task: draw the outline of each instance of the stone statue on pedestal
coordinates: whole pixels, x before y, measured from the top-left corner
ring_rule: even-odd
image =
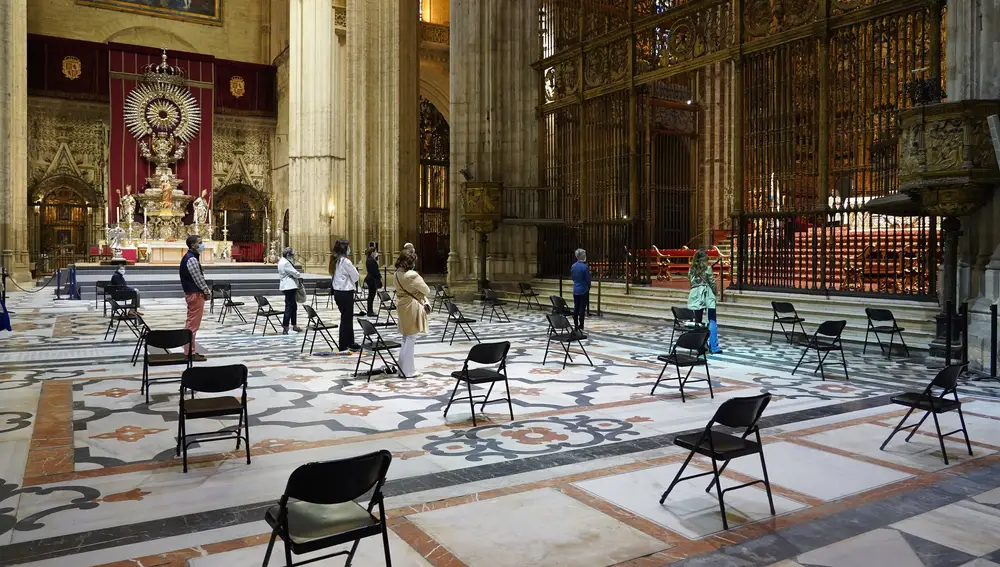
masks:
[[[205,197],[207,196],[207,190],[203,190],[198,198],[193,202],[194,216],[196,226],[200,227],[206,225],[208,221],[209,209],[208,204]]]
[[[126,192],[124,196],[121,195],[120,190],[118,193],[120,197],[120,205],[122,217],[119,221],[123,221],[130,224],[134,221],[134,217],[136,205],[136,199],[131,193],[131,185],[126,185]]]

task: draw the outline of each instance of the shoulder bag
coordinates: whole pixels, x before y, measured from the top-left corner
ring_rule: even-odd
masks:
[[[398,273],[394,276],[396,281],[396,286],[410,297],[416,301],[421,302],[423,309],[426,314],[430,314],[432,310],[432,306],[425,300],[421,301],[413,294],[407,290],[401,284],[398,277]]]

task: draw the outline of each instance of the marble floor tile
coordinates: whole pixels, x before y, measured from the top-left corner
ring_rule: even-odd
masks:
[[[470,567],[522,567],[527,565],[573,567],[604,567],[665,549],[668,545],[587,506],[553,489],[543,489],[412,515],[410,520]]]
[[[889,529],[879,529],[800,555],[797,559],[805,567],[926,567],[920,558],[898,531]]]
[[[715,492],[708,494],[704,489],[712,479],[708,476],[678,483],[662,506],[658,501],[681,466],[679,463],[579,482],[576,486],[620,507],[689,538],[698,538],[723,530],[721,514]],[[741,524],[771,517],[765,490],[759,485],[732,491],[725,494],[727,518],[731,528]],[[803,508],[804,504],[772,494],[776,513],[781,514]],[[685,476],[704,471],[690,466],[685,472]],[[724,478],[723,488],[737,484]]]
[[[187,567],[261,567],[267,545],[259,545],[187,560]],[[394,567],[430,567],[429,563],[394,533],[390,530],[389,535],[390,554],[391,562]],[[361,567],[380,567],[385,564],[382,537],[370,537],[361,540],[352,564]],[[293,561],[297,562],[309,560],[316,557],[321,557],[330,553],[350,550],[350,544],[301,555],[293,555]],[[285,566],[283,545],[279,538],[275,543],[274,549],[267,566]],[[346,556],[339,556],[316,564],[342,565],[346,560]]]
[[[872,424],[860,424],[806,436],[807,440],[875,459],[925,471],[936,471],[946,467],[942,457],[938,439],[915,435],[909,442],[905,442],[906,432],[897,433],[884,450],[879,450],[880,445],[893,429]],[[953,436],[945,441],[951,465],[993,452],[981,448],[973,447],[975,457],[969,457],[964,442],[959,443]]]
[[[1000,563],[996,563],[992,561],[982,558],[978,558],[959,567],[1000,567]]]
[[[990,505],[1000,505],[1000,487],[977,495],[972,497],[972,500],[981,504]]]
[[[765,444],[764,450],[769,476],[772,483],[824,500],[831,500],[908,478],[909,474],[831,453],[790,443]],[[727,468],[756,478],[763,478],[760,462],[755,456],[732,460]]]
[[[1000,549],[1000,510],[967,500],[939,508],[894,524],[893,527],[924,539],[977,556],[984,555]]]

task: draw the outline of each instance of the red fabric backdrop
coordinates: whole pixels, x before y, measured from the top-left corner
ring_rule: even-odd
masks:
[[[216,111],[222,114],[238,114],[272,116],[276,114],[276,68],[272,66],[217,59],[215,63],[216,75],[215,100]],[[243,79],[245,85],[243,94],[238,97],[233,94],[230,81],[237,76]]]
[[[108,52],[106,44],[29,34],[27,47],[28,59],[28,88],[31,95],[54,96],[66,98],[97,100],[107,100],[109,87],[108,70]],[[76,57],[80,62],[80,76],[74,79],[65,76],[63,69],[63,60],[68,57]]]
[[[124,124],[124,104],[127,96],[140,80],[144,67],[149,64],[159,64],[161,57],[160,51],[143,47],[109,43],[111,120],[110,183],[110,220],[114,223],[119,200],[117,191],[124,193],[125,185],[132,185],[134,194],[146,186],[146,178],[152,175],[155,167],[141,156],[138,142]],[[213,57],[179,52],[168,51],[168,63],[184,70],[190,91],[197,101],[201,111],[201,123],[197,136],[187,144],[186,157],[176,165],[175,173],[182,181],[180,189],[196,198],[204,188],[211,196],[212,184],[212,135],[215,71]],[[191,223],[190,212],[185,223]]]

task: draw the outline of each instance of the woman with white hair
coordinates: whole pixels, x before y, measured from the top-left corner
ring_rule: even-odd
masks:
[[[571,278],[573,282],[574,312],[574,322],[577,334],[582,334],[584,329],[585,317],[589,301],[589,294],[591,287],[591,275],[588,267],[586,263],[586,251],[582,248],[575,251],[576,262],[571,266]]]
[[[291,261],[295,254],[293,248],[287,247],[283,251],[282,256],[277,265],[277,269],[279,276],[279,287],[284,297],[285,305],[282,325],[284,334],[288,334],[290,324],[295,332],[302,332],[297,325],[297,311],[296,292],[298,288],[298,281],[302,276],[295,268]]]

